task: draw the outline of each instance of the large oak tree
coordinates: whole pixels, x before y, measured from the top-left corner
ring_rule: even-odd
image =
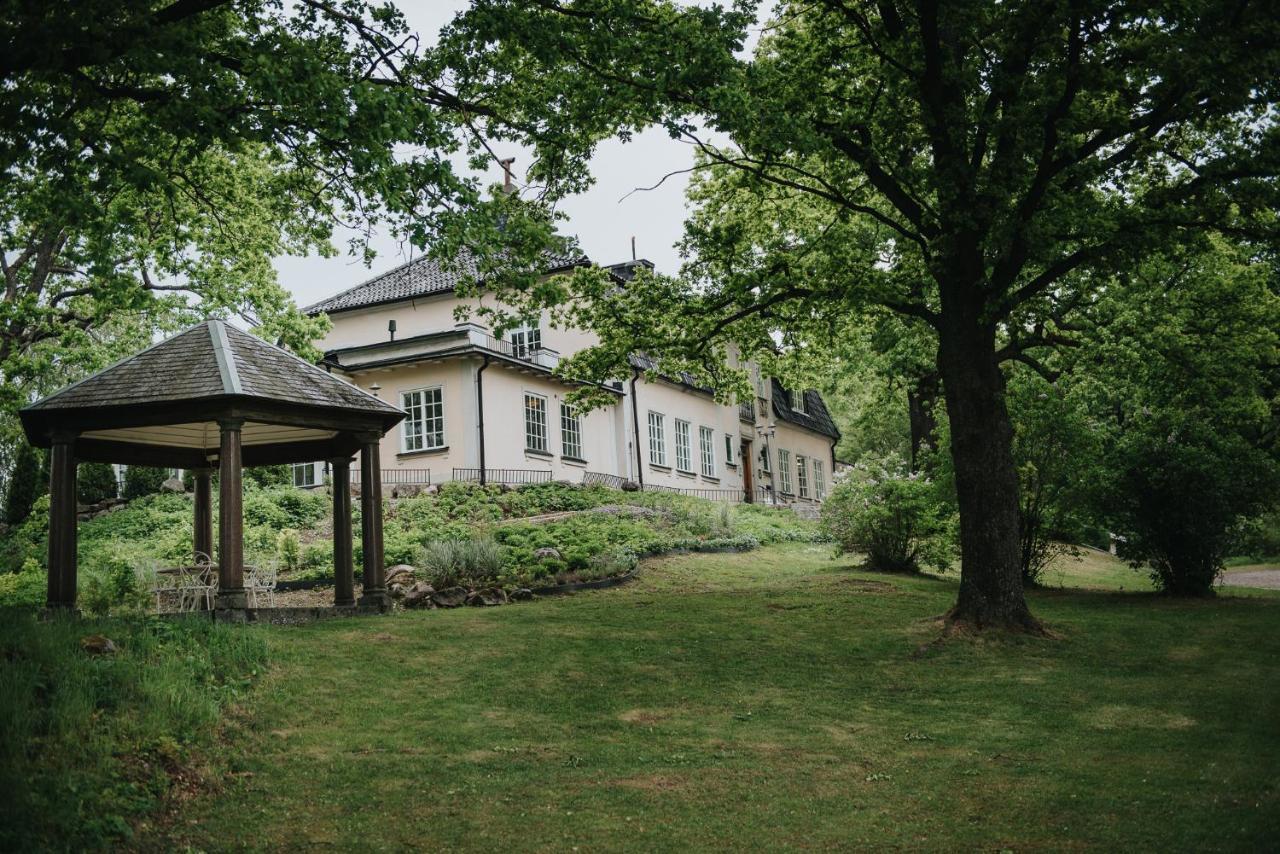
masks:
[[[935,329],[961,518],[962,580],[952,619],[968,625],[1038,629],[1025,601],[1019,574],[1018,495],[1000,361],[1051,344],[1082,290],[1067,283],[1130,264],[1149,248],[1191,238],[1208,228],[1242,232],[1269,229],[1280,152],[1275,116],[1280,66],[1280,21],[1268,4],[1238,0],[1151,3],[1093,0],[977,2],[823,0],[781,3],[758,30],[752,3],[702,9],[631,0],[479,0],[455,24],[446,43],[459,93],[527,126],[557,130],[555,145],[541,144],[531,175],[549,187],[582,185],[589,153],[600,140],[655,123],[699,147],[706,165],[719,169],[723,184],[712,204],[769,217],[779,190],[807,195],[833,228],[790,232],[783,214],[769,240],[746,239],[730,225],[719,234],[721,262],[712,275],[674,283],[652,278],[622,294],[579,273],[576,285],[530,297],[549,301],[588,296],[607,307],[593,313],[606,342],[577,367],[614,371],[629,342],[667,348],[695,365],[728,339],[751,351],[769,351],[776,330],[793,331],[793,345],[821,346],[822,317],[878,303]],[[808,242],[835,234],[860,236],[841,253],[828,244],[816,254]],[[893,276],[901,260],[924,276]],[[875,226],[874,233],[841,227],[855,219]],[[844,257],[843,272],[811,261]],[[762,33],[752,53],[742,49],[752,32]]]

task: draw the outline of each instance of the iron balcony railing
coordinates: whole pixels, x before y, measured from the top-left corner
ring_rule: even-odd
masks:
[[[583,475],[582,483],[587,486],[598,485],[620,490],[627,481],[621,476],[606,473],[586,471]]]
[[[380,471],[380,483],[390,485],[428,485],[432,483],[430,469],[415,469],[387,468]],[[361,469],[357,466],[352,466],[350,476],[352,484],[359,484],[361,480]]]
[[[519,346],[508,340],[502,339],[474,329],[471,333],[472,343],[491,351],[548,369],[553,369],[558,365],[560,358],[558,351],[543,347],[533,347]]]
[[[485,483],[498,484],[510,486],[550,482],[552,478],[552,472],[548,470],[506,469],[491,469],[487,468],[483,470]],[[452,473],[453,481],[474,482],[480,482],[482,470],[478,468],[453,468]]]

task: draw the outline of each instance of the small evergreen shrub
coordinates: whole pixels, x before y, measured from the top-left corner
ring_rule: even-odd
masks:
[[[169,476],[169,469],[130,465],[125,470],[123,492],[123,497],[130,500],[139,498],[159,492],[162,484]]]
[[[42,454],[26,442],[21,441],[16,452],[12,469],[7,480],[4,511],[4,521],[10,525],[17,525],[23,522],[31,512],[36,499],[47,491],[47,478],[42,477]]]
[[[118,485],[114,469],[111,465],[103,463],[85,463],[78,466],[77,487],[78,499],[80,503],[92,505],[107,499],[116,497]]]
[[[298,571],[301,567],[301,547],[298,532],[292,529],[286,529],[279,532],[276,539],[276,555],[282,570],[292,573]]]

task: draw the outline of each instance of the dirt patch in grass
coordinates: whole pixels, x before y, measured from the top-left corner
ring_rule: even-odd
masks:
[[[1090,726],[1096,729],[1110,730],[1119,729],[1141,729],[1184,730],[1197,726],[1197,721],[1187,716],[1156,709],[1119,705],[1109,705],[1099,708],[1090,718]]]
[[[651,726],[669,719],[673,713],[660,710],[638,709],[627,710],[617,717],[624,722],[637,724],[645,726]]]
[[[689,788],[690,781],[685,778],[666,774],[658,774],[632,777],[609,781],[606,785],[651,792],[674,792]]]

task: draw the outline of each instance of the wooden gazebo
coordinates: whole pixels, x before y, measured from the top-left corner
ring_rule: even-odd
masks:
[[[179,468],[195,473],[193,552],[213,554],[211,474],[219,474],[218,587],[215,610],[245,609],[241,467],[327,460],[331,466],[334,520],[335,605],[354,606],[350,465],[357,451],[361,459],[363,591],[359,604],[386,607],[388,601],[384,581],[379,445],[382,436],[406,416],[402,411],[275,346],[220,321],[210,319],[20,410],[26,437],[34,446],[51,448],[48,607],[74,609],[77,585],[77,464],[82,461]]]

